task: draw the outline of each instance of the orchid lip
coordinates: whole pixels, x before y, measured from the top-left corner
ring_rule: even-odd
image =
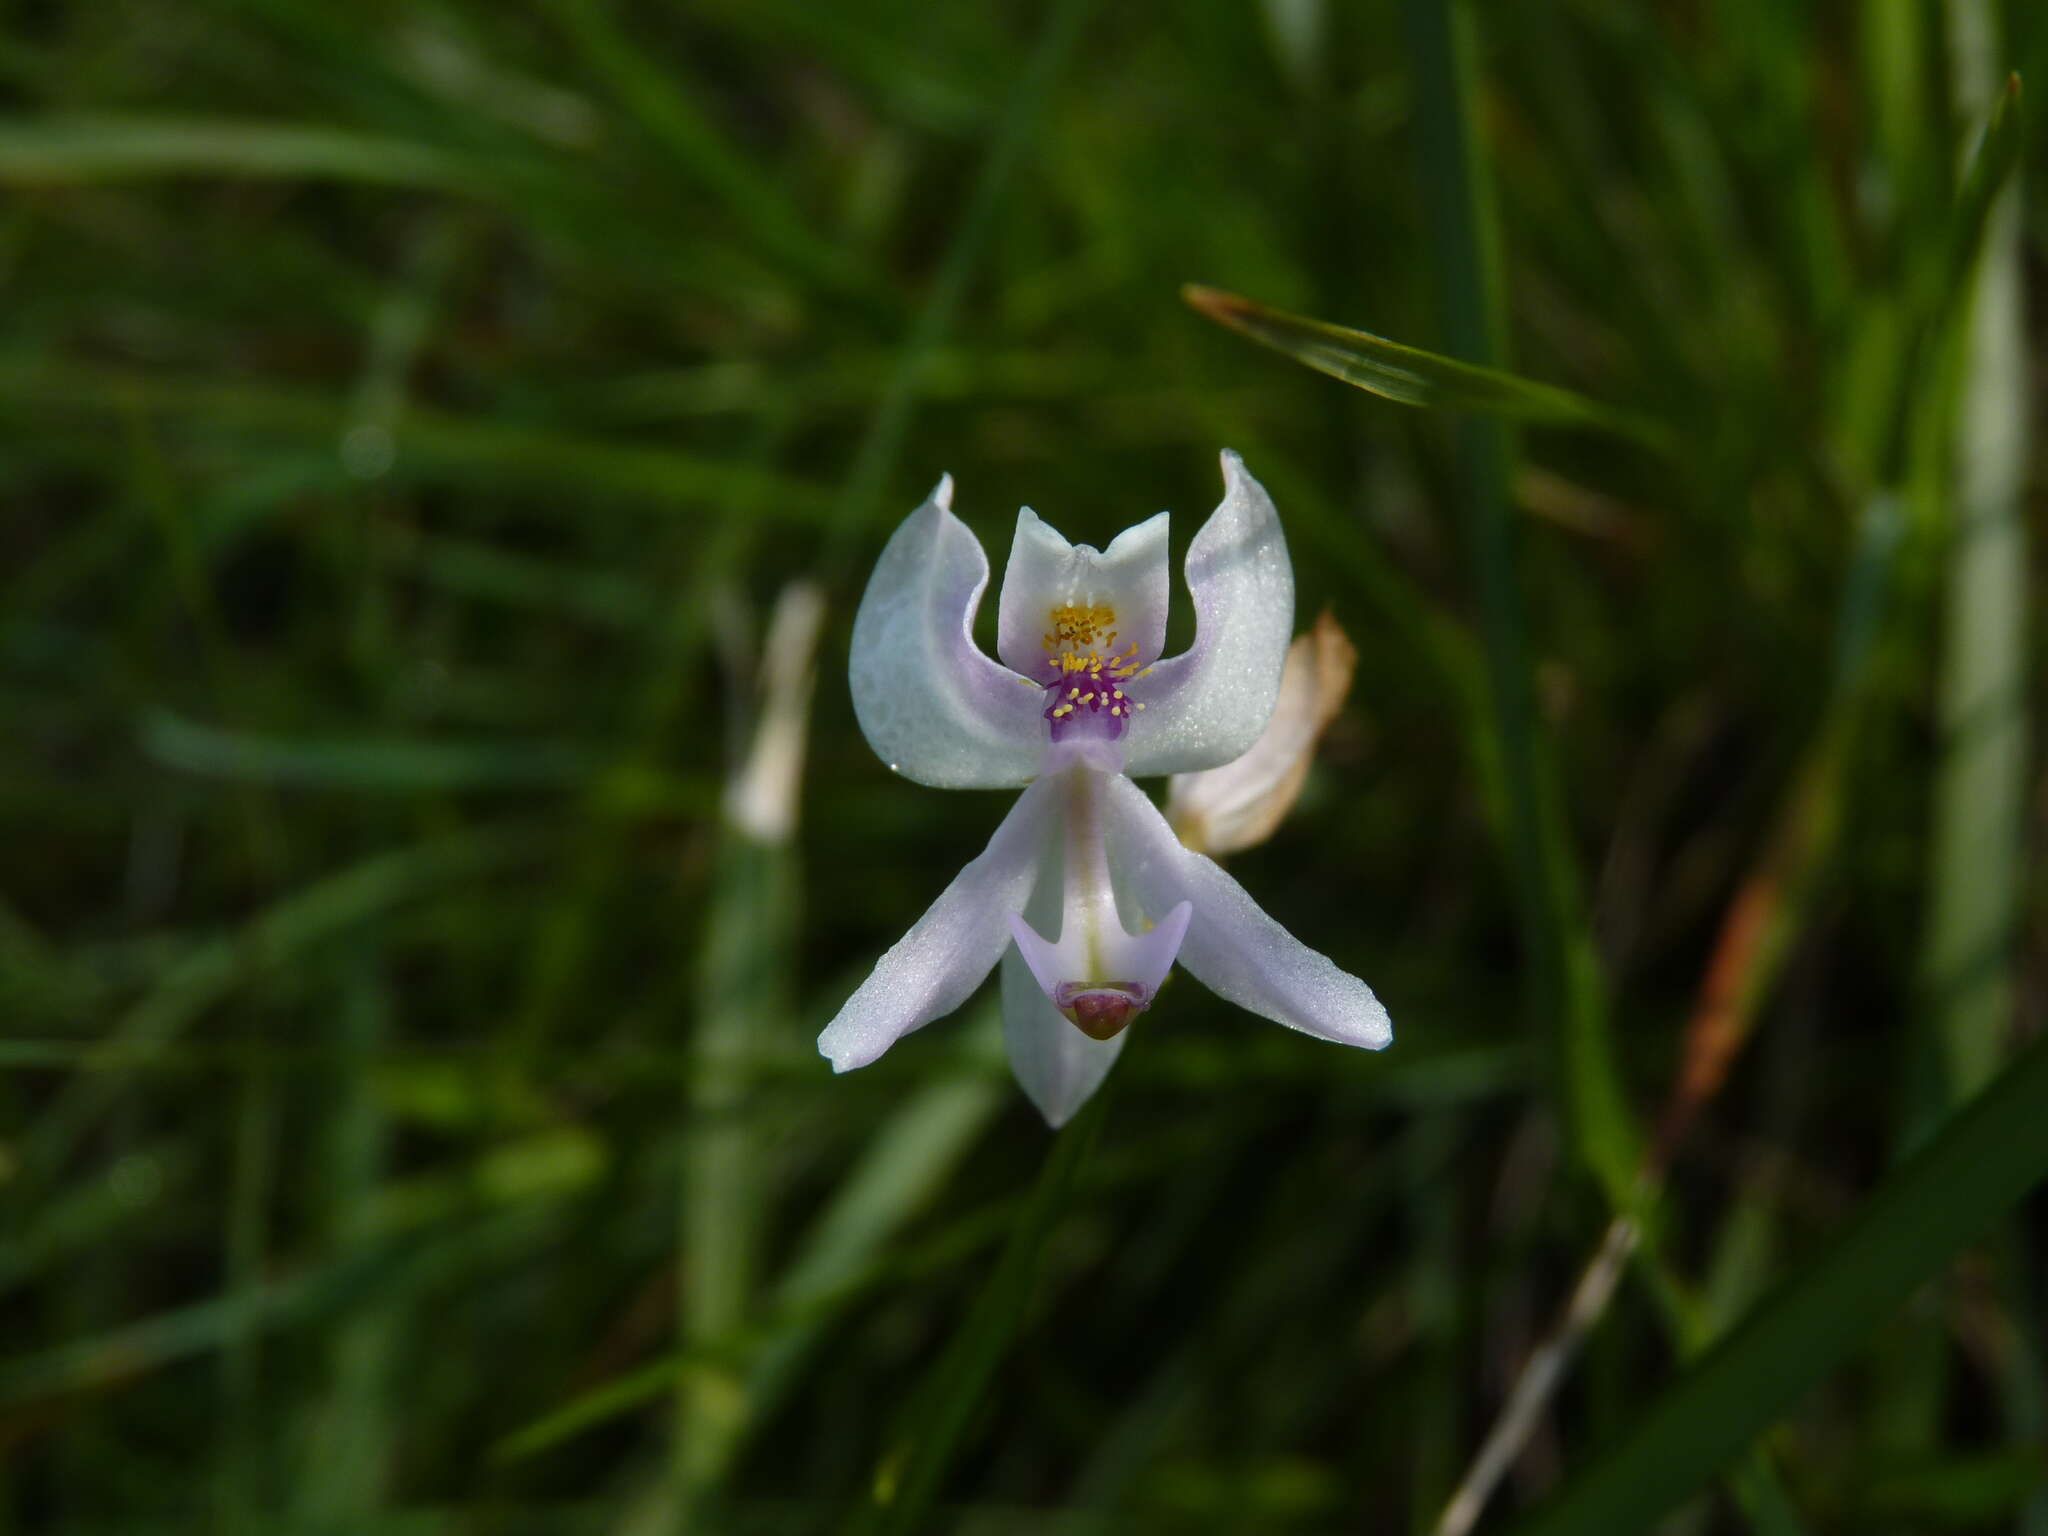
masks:
[[[1165,914],[1159,923],[1142,934],[1127,933],[1112,915],[1095,908],[1107,921],[1092,915],[1088,905],[1070,902],[1060,941],[1047,941],[1019,915],[1008,921],[1016,945],[1045,995],[1059,1013],[1092,1039],[1112,1039],[1155,1000],[1182,942],[1192,915],[1191,903],[1182,902]]]
[[[1062,983],[1055,989],[1052,1000],[1059,1012],[1090,1038],[1101,1041],[1112,1039],[1150,1005],[1151,994],[1148,989],[1131,982],[1107,982],[1103,983]]]

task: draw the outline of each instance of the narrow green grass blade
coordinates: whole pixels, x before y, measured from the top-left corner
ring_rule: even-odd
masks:
[[[826,577],[836,580],[889,482],[915,414],[931,359],[949,337],[1015,171],[1031,143],[1033,132],[1045,113],[1055,85],[1093,9],[1096,0],[1060,0],[1048,13],[980,166],[967,203],[954,224],[948,245],[865,429],[845,480],[826,557]]]
[[[2048,1483],[2048,1451],[2035,1440],[2006,1448],[1931,1458],[1924,1463],[1879,1469],[1857,1502],[1875,1525],[1898,1529],[1943,1530],[2015,1530],[2031,1532],[2033,1526],[2008,1524]]]
[[[1029,1302],[1041,1250],[1063,1213],[1077,1174],[1099,1132],[1108,1099],[1107,1084],[1056,1138],[1027,1205],[1016,1222],[1000,1259],[958,1331],[913,1398],[875,1472],[870,1503],[850,1528],[867,1536],[896,1536],[917,1530],[936,1495],[965,1428],[1020,1324]]]
[[[1948,256],[1947,291],[1956,296],[1967,292],[1993,220],[1994,208],[2018,166],[2026,137],[2021,76],[2009,73],[1993,104],[1982,138],[1974,151],[1961,191]]]
[[[1860,88],[1869,125],[1871,174],[1883,177],[1887,192],[1885,203],[1865,214],[1875,236],[1898,248],[1877,259],[1905,266],[1918,258],[1926,230],[1943,228],[1942,214],[1953,195],[1948,136],[1938,125],[1943,115],[1938,51],[1934,48],[1933,5],[1881,4],[1870,7],[1856,31]]]
[[[620,783],[658,774],[675,733],[688,721],[703,684],[693,660],[713,640],[718,594],[736,582],[760,531],[757,520],[773,503],[773,494],[757,483],[751,492],[738,488],[714,506],[708,536],[688,527],[671,529],[655,568],[672,570],[682,599],[671,604],[663,622],[645,638],[631,730],[614,769]],[[593,793],[587,807],[595,831],[580,842],[566,880],[531,949],[522,984],[515,1035],[524,1049],[539,1046],[569,999],[605,919],[604,913],[632,861],[636,830],[615,794]],[[784,451],[793,417],[779,411],[755,425],[741,464],[768,477]]]
[[[383,188],[442,192],[489,204],[508,220],[551,234],[606,262],[632,267],[657,251],[659,270],[705,277],[714,272],[735,283],[761,270],[752,255],[724,247],[698,229],[681,228],[616,194],[603,183],[604,168],[582,158],[552,158],[522,149],[452,149],[399,136],[260,119],[230,120],[189,117],[82,115],[0,121],[0,185],[43,187],[184,177],[343,181]]]
[[[587,0],[551,0],[546,9],[584,61],[682,173],[717,200],[741,222],[756,243],[823,288],[844,290],[856,284],[847,248],[830,241],[807,224],[776,176],[735,149],[704,113],[675,72],[678,61],[647,51],[626,34],[610,5]]]
[[[775,1207],[763,1129],[747,1111],[752,1085],[747,1064],[764,1039],[788,1041],[793,1010],[789,979],[796,967],[799,889],[797,857],[789,842],[759,841],[729,823],[723,827],[709,892],[692,1059],[683,1088],[682,1171],[678,1237],[684,1259],[678,1302],[678,1331],[685,1349],[729,1336],[745,1325],[759,1292],[762,1232]],[[724,1464],[724,1450],[737,1438],[752,1413],[743,1373],[722,1362],[685,1372],[678,1386],[672,1468],[685,1498],[702,1496]]]
[[[1421,408],[1495,415],[1543,424],[1587,427],[1620,435],[1669,453],[1672,438],[1659,424],[1563,388],[1527,380],[1500,369],[1457,360],[1362,331],[1271,308],[1250,299],[1205,286],[1189,284],[1182,289],[1183,300],[1204,315],[1311,368],[1395,403]]]
[[[1754,1536],[1803,1536],[1807,1529],[1775,1471],[1765,1448],[1760,1446],[1752,1449],[1733,1469],[1728,1479],[1729,1488],[1749,1521]]]
[[[457,835],[376,855],[297,890],[233,931],[194,946],[107,1029],[105,1043],[120,1049],[148,1049],[174,1038],[207,1010],[268,969],[296,961],[306,949],[377,918],[405,901],[504,869],[534,856],[545,844],[531,829],[499,828]],[[121,1090],[116,1074],[97,1074],[72,1082],[39,1118],[26,1138],[23,1162],[34,1173],[52,1173],[64,1162],[91,1124]]]
[[[508,1463],[529,1457],[630,1412],[676,1388],[699,1363],[725,1364],[721,1355],[686,1348],[617,1376],[496,1442],[491,1452],[495,1460]]]
[[[1919,981],[1934,1058],[1942,1063],[1946,1105],[1975,1094],[1992,1078],[2009,1047],[2019,998],[2018,937],[2023,926],[2030,714],[2028,619],[2030,554],[2025,499],[2032,458],[2023,195],[2017,165],[2023,136],[2019,77],[1995,83],[2003,60],[1999,7],[1984,0],[1950,0],[1947,9],[1955,96],[1966,105],[1997,95],[1958,198],[1949,272],[1950,292],[1969,302],[1954,324],[1960,369],[1944,501],[1946,546],[1938,701],[1941,739],[1933,786],[1933,815]],[[2042,1444],[2048,1385],[2036,1324],[2027,1320],[2026,1279],[2010,1262],[2021,1228],[2009,1234],[1999,1266],[2019,1346],[2007,1352],[2000,1387],[2005,1434],[2014,1443]],[[2020,1494],[2015,1531],[2048,1533],[2048,1488],[2038,1472],[2031,1498]],[[1940,1398],[1927,1417],[1939,1424]]]
[[[169,1142],[136,1148],[69,1185],[55,1198],[45,1201],[29,1220],[17,1224],[10,1242],[0,1250],[0,1294],[71,1261],[89,1263],[95,1251],[103,1252],[160,1203],[178,1198],[194,1179],[195,1157],[188,1148]]]
[[[430,1237],[358,1248],[334,1262],[257,1282],[251,1290],[226,1292],[128,1322],[109,1332],[58,1343],[0,1364],[0,1408],[25,1405],[55,1396],[108,1389],[139,1375],[224,1348],[245,1326],[268,1332],[303,1325],[346,1312],[368,1294],[417,1297],[439,1289],[472,1285],[481,1272],[517,1256],[525,1257],[553,1230],[543,1211],[514,1208]]]
[[[264,1361],[261,1312],[252,1300],[260,1295],[273,1244],[271,1217],[281,1114],[275,1073],[260,1065],[244,1071],[236,1087],[233,1156],[222,1257],[229,1287],[228,1330],[218,1360],[219,1419],[216,1435],[216,1500],[222,1528],[232,1531],[257,1530],[260,1510],[271,1502],[266,1473]]]
[[[1531,659],[1509,505],[1513,450],[1500,420],[1466,414],[1456,423],[1454,465],[1467,552],[1480,606],[1488,685],[1507,798],[1509,855],[1517,883],[1523,941],[1535,979],[1532,1002],[1553,1036],[1555,1072],[1577,1154],[1619,1210],[1632,1202],[1640,1143],[1622,1083],[1593,942],[1586,925],[1560,790],[1536,714]],[[1402,13],[1416,81],[1423,166],[1450,350],[1487,367],[1502,354],[1501,285],[1478,122],[1469,12],[1444,0],[1409,0]]]
[[[1902,283],[1901,310],[1905,317],[1895,342],[1901,362],[1892,415],[1879,417],[1878,462],[1886,479],[1905,479],[1908,467],[1917,468],[1915,503],[1931,520],[1944,495],[1947,418],[1939,411],[1913,412],[1913,404],[1933,394],[1962,387],[1964,319],[1974,289],[1979,261],[2002,192],[2017,170],[2024,136],[2019,76],[2009,75],[1994,104],[1984,133],[1972,155],[1947,226],[1943,250],[1929,253]]]
[[[195,518],[158,445],[152,422],[129,402],[122,402],[131,494],[148,508],[164,546],[174,584],[194,633],[194,646],[210,707],[231,719],[247,712],[240,672],[233,664],[222,611],[195,535]],[[235,785],[240,837],[248,868],[262,887],[273,887],[289,856],[288,828],[273,797],[261,786],[245,782]]]
[[[661,593],[655,583],[601,568],[581,569],[558,561],[517,554],[483,541],[410,531],[406,536],[377,541],[372,553],[393,572],[470,599],[492,601],[521,608],[568,613],[583,622],[614,630],[651,624],[662,610]]]
[[[1956,428],[1940,685],[1943,749],[1935,785],[1930,903],[1922,982],[1945,1057],[1950,1096],[1965,1097],[1990,1077],[2004,1048],[2015,1005],[2012,943],[2019,929],[2028,747],[2026,700],[2028,543],[2023,504],[2030,454],[2020,202],[2016,187],[1997,199],[2017,160],[2018,89],[2015,77],[2001,95],[1958,208],[1957,250],[1974,246],[1982,254],[1974,269],[1952,274],[1975,289],[1965,336],[1965,370]]]
[[[569,744],[526,740],[441,741],[402,737],[342,737],[296,740],[216,728],[158,709],[143,719],[140,735],[143,751],[157,762],[183,772],[230,781],[394,794],[491,788],[566,786],[587,782],[600,765],[594,752]],[[708,806],[714,793],[706,786],[701,793]]]
[[[309,1412],[312,1444],[291,1491],[294,1508],[312,1525],[341,1529],[371,1517],[384,1501],[385,1481],[397,1450],[399,1414],[393,1400],[398,1387],[403,1310],[393,1298],[377,1296],[343,1321],[322,1344],[326,1355],[326,1389]],[[342,1258],[375,1240],[374,1216],[389,1157],[391,1129],[372,1082],[373,1055],[390,1033],[393,1008],[377,945],[364,944],[355,962],[346,992],[336,1001],[331,1025],[342,1060],[321,1126],[318,1205],[330,1250]]]
[[[756,1339],[744,1334],[667,1354],[588,1391],[499,1441],[492,1454],[505,1462],[532,1455],[632,1411],[670,1391],[681,1374],[703,1363],[729,1367],[735,1358],[753,1350],[747,1389],[753,1409],[749,1427],[757,1426],[798,1380],[802,1362],[840,1310],[880,1285],[961,1261],[988,1236],[977,1217],[924,1246],[923,1256],[904,1265],[880,1262],[884,1245],[939,1194],[954,1169],[1013,1089],[998,1061],[1002,1049],[996,1012],[989,1006],[970,1025],[970,1056],[989,1059],[989,1074],[938,1080],[897,1110],[835,1192],[776,1283]],[[1391,1090],[1406,1079],[1417,1096],[1400,1095],[1403,1106],[1437,1111],[1504,1092],[1524,1079],[1517,1053],[1487,1052],[1460,1060],[1406,1058],[1377,1080]]]
[[[776,1305],[794,1315],[770,1336],[750,1365],[746,1386],[753,1413],[748,1428],[760,1425],[798,1378],[799,1368],[826,1328],[825,1304],[873,1267],[885,1244],[935,1196],[1002,1105],[1011,1087],[1007,1080],[990,1077],[940,1081],[922,1090],[898,1111],[841,1184],[775,1288]],[[993,1018],[983,1018],[976,1030],[993,1044],[996,1032]],[[726,1460],[738,1449],[736,1444],[723,1448]]]
[[[290,178],[324,177],[378,184],[455,190],[475,185],[479,170],[445,151],[390,136],[265,121],[225,121],[137,117],[76,117],[0,123],[0,182],[22,185],[61,184],[172,175],[223,175]]]
[[[996,64],[1008,61],[991,50],[968,52],[904,46],[902,33],[877,24],[877,13],[846,6],[819,6],[806,0],[700,0],[694,11],[724,29],[753,43],[824,61],[923,131],[966,139],[983,128],[996,113],[985,86]],[[889,13],[900,19],[916,14],[908,9]],[[969,62],[984,66],[978,69],[962,68]]]
[[[496,1461],[510,1462],[534,1455],[673,1392],[678,1383],[703,1368],[732,1371],[759,1350],[772,1351],[792,1339],[823,1329],[843,1306],[873,1294],[880,1287],[901,1284],[972,1260],[983,1249],[995,1249],[1012,1228],[1015,1209],[1004,1203],[963,1220],[898,1261],[871,1261],[850,1272],[832,1291],[797,1295],[785,1288],[786,1307],[762,1318],[762,1324],[705,1344],[674,1350],[609,1380],[501,1438],[490,1452]],[[743,1442],[735,1439],[724,1448],[728,1458],[737,1453]],[[757,1406],[754,1423],[767,1411]]]
[[[2037,1042],[1913,1158],[1884,1181],[1825,1250],[1649,1406],[1623,1440],[1572,1481],[1558,1498],[1520,1529],[1520,1536],[1563,1536],[1570,1532],[1647,1530],[1659,1516],[1691,1495],[1811,1386],[1844,1360],[1907,1295],[2048,1174],[2048,1041]]]
[[[823,486],[752,464],[509,422],[456,415],[410,401],[379,479],[391,485],[455,483],[510,493],[556,508],[564,518],[590,514],[594,502],[626,500],[658,508],[667,517],[697,515],[708,502],[752,502],[762,518],[815,523],[829,516],[838,498]],[[260,388],[129,371],[39,363],[0,366],[0,398],[26,412],[67,412],[98,419],[123,406],[139,406],[177,424],[269,434],[320,455],[337,485],[361,483],[335,446],[355,414],[350,402],[274,386]]]
[[[838,1188],[774,1287],[763,1325],[766,1333],[747,1368],[745,1392],[752,1412],[730,1437],[702,1451],[707,1477],[721,1476],[747,1431],[760,1424],[796,1379],[800,1365],[843,1302],[854,1300],[887,1241],[930,1202],[1002,1103],[1008,1085],[990,1077],[935,1082],[897,1111]],[[679,1377],[703,1362],[730,1370],[735,1352],[730,1341],[707,1342],[700,1348],[684,1348],[595,1388],[499,1442],[493,1455],[508,1461],[531,1455],[620,1416],[672,1389]],[[999,1048],[992,1012],[971,1027],[993,1050]]]

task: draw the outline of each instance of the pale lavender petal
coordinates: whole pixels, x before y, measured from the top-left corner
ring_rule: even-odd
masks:
[[[1155,996],[1178,956],[1192,919],[1192,903],[1184,899],[1157,921],[1156,925],[1144,933],[1126,936],[1117,967],[1150,996]]]
[[[1274,709],[1292,629],[1294,577],[1272,500],[1233,451],[1221,454],[1227,493],[1190,545],[1185,569],[1196,612],[1196,635],[1188,651],[1156,664],[1127,687],[1146,707],[1122,741],[1128,773],[1137,774],[1189,773],[1231,761],[1251,748]]]
[[[1140,661],[1156,659],[1163,647],[1169,594],[1168,515],[1163,512],[1118,534],[1106,551],[1071,544],[1027,507],[1020,512],[999,599],[997,651],[1006,665],[1038,678],[1051,652],[1044,645],[1052,610],[1063,606],[1106,607],[1114,611],[1115,650],[1122,653],[1134,641]]]
[[[1009,925],[1012,937],[1028,969],[1048,997],[1057,999],[1063,985],[1103,982],[1123,983],[1136,987],[1147,1002],[1155,995],[1173,964],[1191,918],[1191,903],[1183,901],[1152,927],[1139,934],[1118,929],[1089,940],[1070,917],[1057,941],[1047,941],[1023,915],[1012,915]]]
[[[1130,779],[1110,779],[1103,805],[1104,832],[1113,869],[1146,911],[1164,911],[1183,900],[1193,903],[1193,915],[1179,949],[1178,964],[1218,995],[1268,1019],[1327,1040],[1374,1049],[1389,1045],[1393,1031],[1386,1011],[1365,983],[1339,968],[1325,956],[1307,948],[1255,904],[1242,887],[1209,858],[1184,848],[1151,800]]]
[[[1021,914],[1013,914],[1009,921],[1009,929],[1017,951],[1040,988],[1049,998],[1056,993],[1062,982],[1074,978],[1069,956],[1063,953],[1060,945],[1041,936]]]
[[[951,512],[952,481],[946,476],[928,499],[896,531],[882,553],[857,610],[852,637],[850,679],[857,718],[871,747],[892,770],[921,783],[945,788],[1015,787],[1036,775],[1046,739],[1044,690],[987,657],[972,640],[972,625],[989,573],[985,555],[971,531]]]
[[[1034,891],[1054,827],[1057,790],[1043,781],[1024,790],[982,854],[967,865],[911,929],[880,961],[818,1038],[818,1049],[841,1072],[869,1064],[905,1034],[958,1008],[984,980],[1010,942],[1009,917],[1023,909]]]
[[[1061,1015],[1052,1005],[1015,948],[1005,951],[1001,963],[1001,1000],[1004,1036],[1014,1073],[1021,1087],[1053,1128],[1063,1125],[1100,1086],[1119,1054],[1130,1031],[1123,1031],[1107,1040],[1092,1039]]]

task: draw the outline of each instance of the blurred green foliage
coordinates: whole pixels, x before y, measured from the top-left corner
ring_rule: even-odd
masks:
[[[1671,1530],[2047,1530],[2041,1196],[1988,1229],[2041,1176],[2041,1022],[2030,559],[2048,140],[2003,82],[2048,77],[2048,12],[2024,0],[1336,5],[549,0],[533,5],[104,0],[7,8],[0,126],[0,849],[0,1530],[336,1532],[952,1529],[986,1532],[1430,1530],[1612,1219],[1640,1221],[1639,1256],[1513,1462],[1491,1520],[1551,1498],[1548,1530],[1677,1508]],[[855,981],[988,836],[1002,801],[892,780],[854,727],[842,667],[853,602],[881,540],[943,471],[998,561],[1019,503],[1095,544],[1164,505],[1183,545],[1215,499],[1218,448],[1240,449],[1283,511],[1306,617],[1328,605],[1363,653],[1357,685],[1291,822],[1233,868],[1278,918],[1377,987],[1397,1041],[1375,1057],[1285,1034],[1182,984],[1142,1020],[1103,1109],[1054,1140],[1014,1091],[981,1003],[836,1081],[810,1043]],[[1180,303],[1188,281],[1514,374],[1597,404],[1510,429],[1391,404],[1248,345]],[[829,603],[796,839],[763,843],[720,813],[756,718],[766,613],[800,579]]]

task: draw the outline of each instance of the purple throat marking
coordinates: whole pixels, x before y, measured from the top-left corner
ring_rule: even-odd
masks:
[[[1127,684],[1142,675],[1133,648],[1126,657],[1051,658],[1044,664],[1053,675],[1042,684],[1049,699],[1042,715],[1049,723],[1051,740],[1058,743],[1078,727],[1084,735],[1109,740],[1120,739],[1136,714],[1146,706],[1128,693]]]

